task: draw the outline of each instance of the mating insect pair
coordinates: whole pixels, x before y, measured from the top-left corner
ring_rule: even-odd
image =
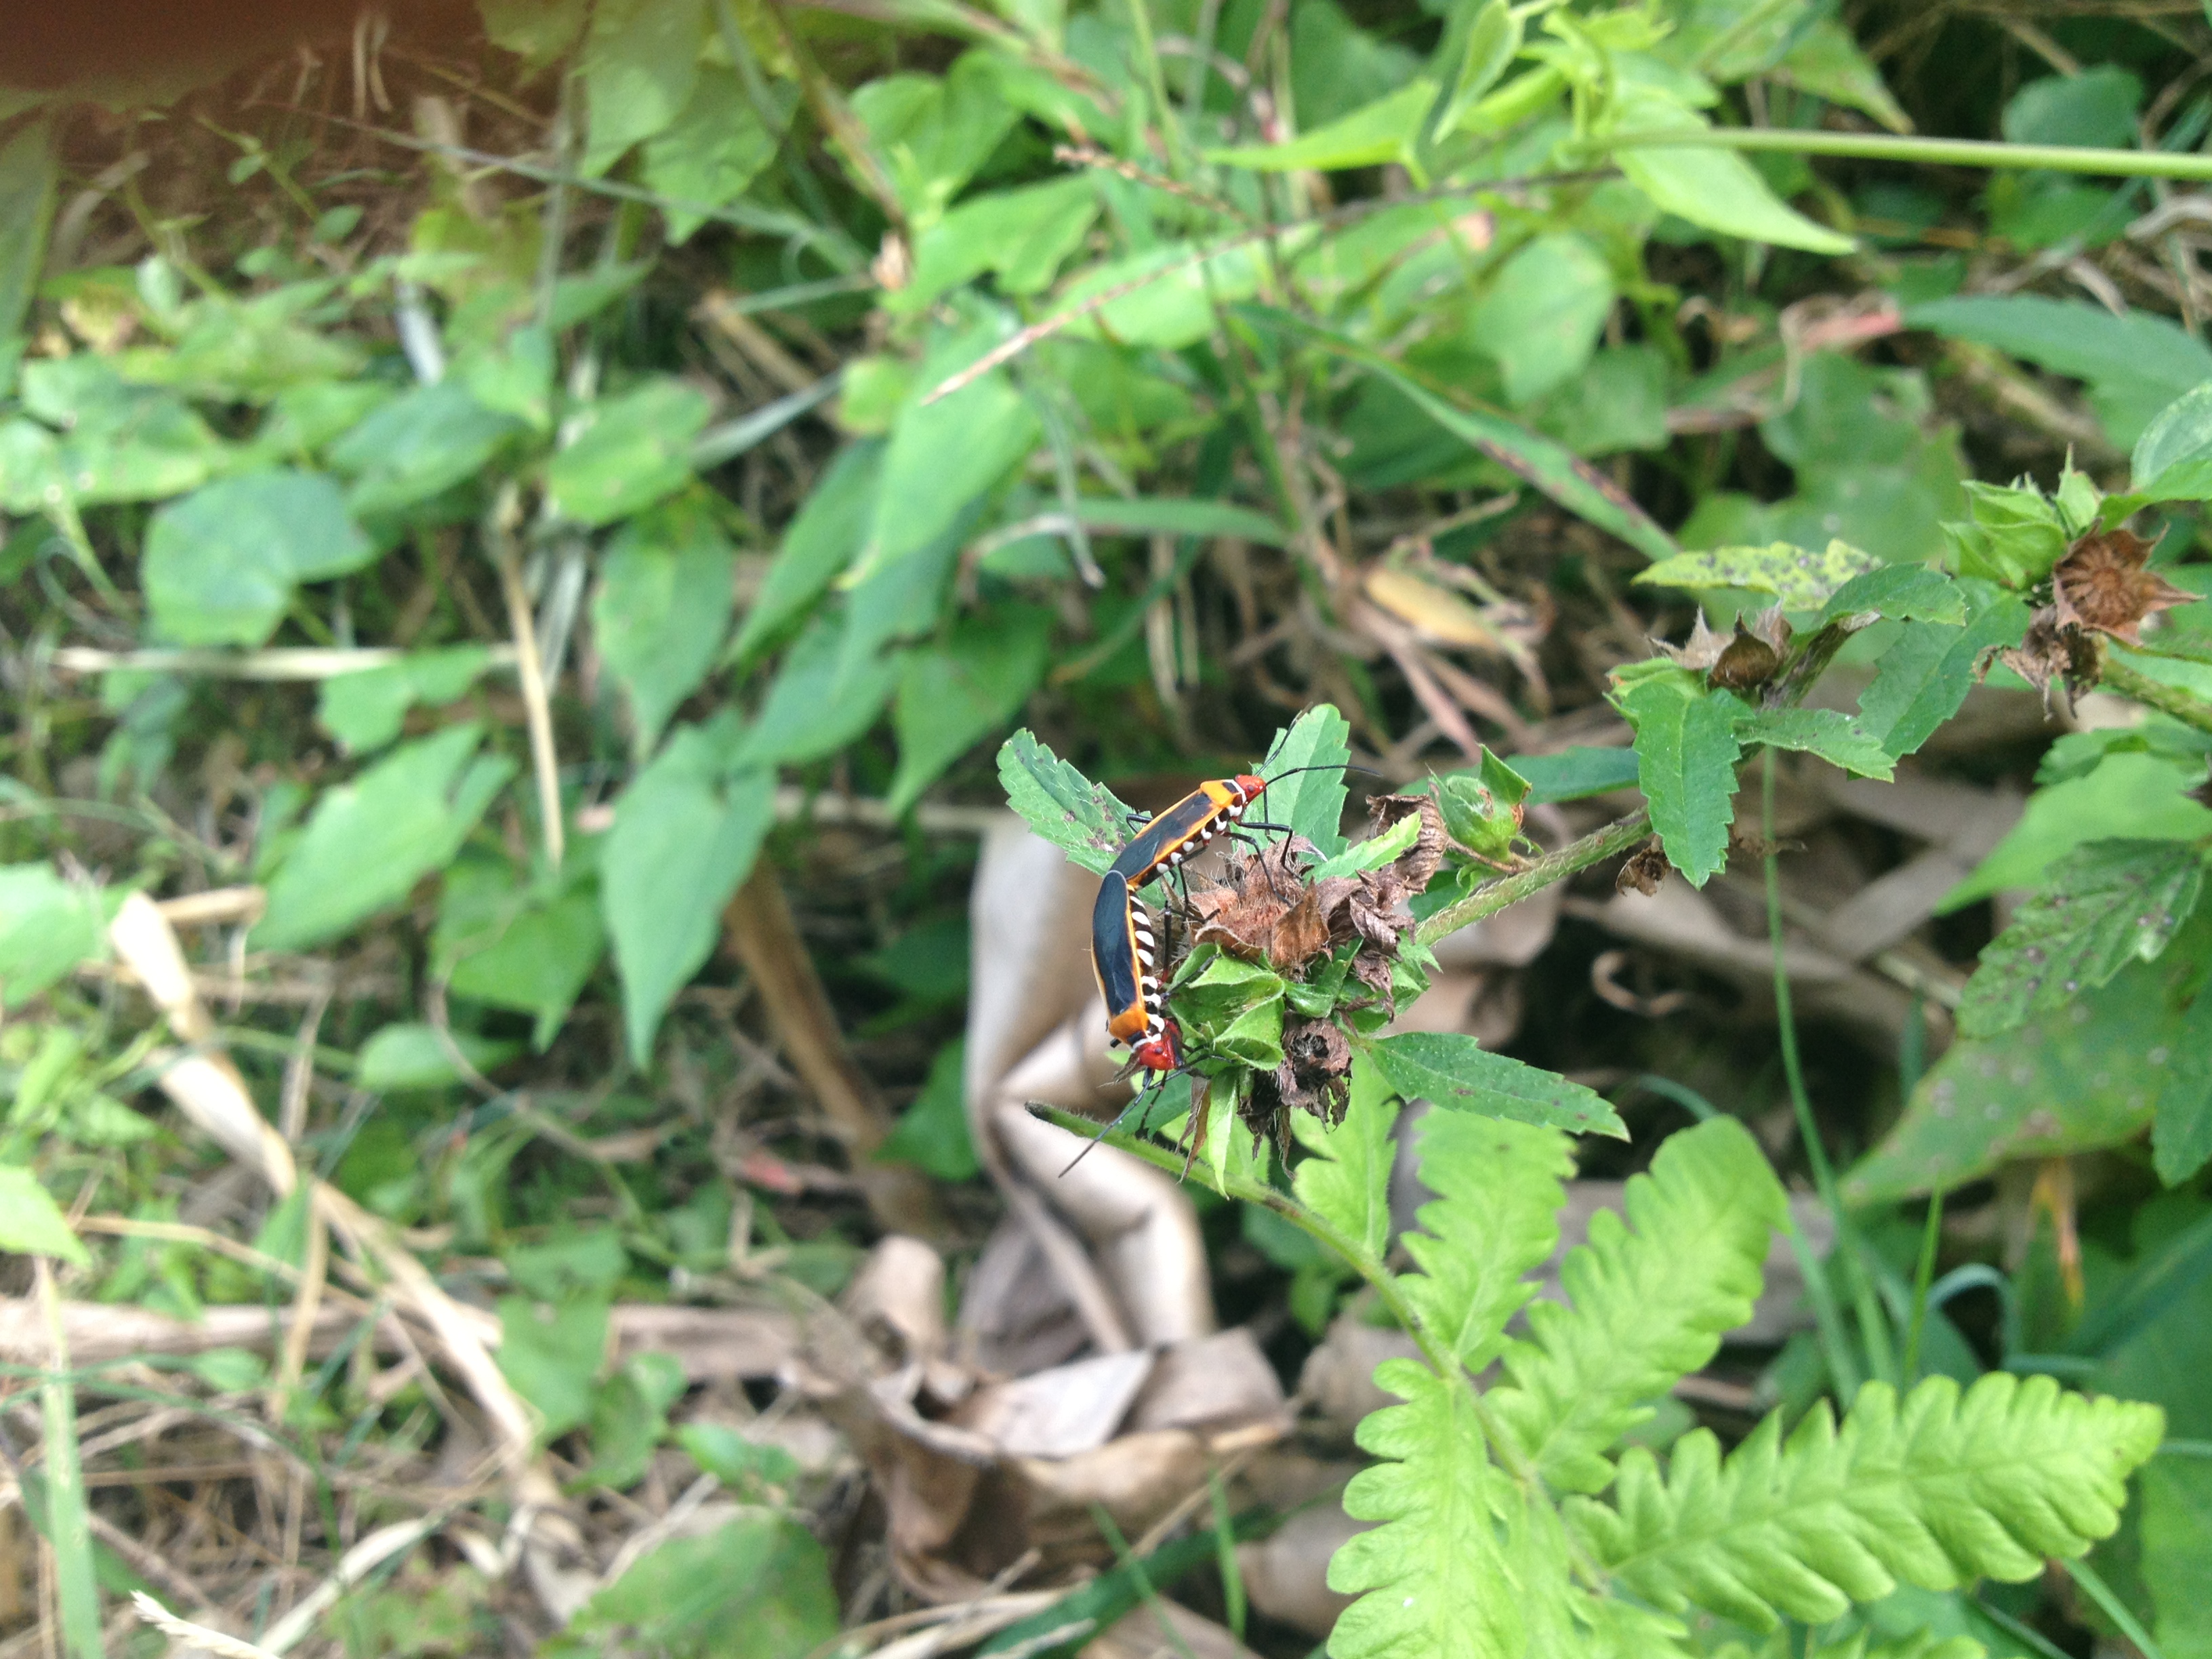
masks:
[[[1091,936],[1094,969],[1107,1007],[1109,1035],[1128,1048],[1132,1067],[1151,1075],[1128,1107],[1098,1132],[1102,1136],[1174,1077],[1186,1073],[1180,1027],[1165,1012],[1164,979],[1168,964],[1158,949],[1150,916],[1136,893],[1153,878],[1170,875],[1218,835],[1246,838],[1245,829],[1290,832],[1289,825],[1244,821],[1244,814],[1272,783],[1297,773],[1343,769],[1325,766],[1291,769],[1270,780],[1251,774],[1206,781],[1185,798],[1147,820],[1119,854],[1103,879],[1094,909]]]

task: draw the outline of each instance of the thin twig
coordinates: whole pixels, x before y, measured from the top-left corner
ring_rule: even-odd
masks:
[[[493,511],[490,543],[512,629],[519,681],[525,707],[538,798],[544,846],[550,866],[558,872],[566,846],[548,691],[537,644],[533,616],[512,532],[520,505],[512,483],[504,488]]]
[[[151,1595],[137,1590],[131,1597],[139,1620],[188,1647],[217,1656],[217,1659],[281,1659],[269,1650],[174,1615]]]

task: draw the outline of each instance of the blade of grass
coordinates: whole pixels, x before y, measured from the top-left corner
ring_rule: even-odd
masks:
[[[2130,1609],[2127,1607],[2086,1559],[2065,1559],[2061,1565],[2122,1635],[2137,1649],[2144,1659],[2163,1659],[2162,1651]]]
[[[46,1451],[48,1536],[54,1557],[63,1642],[70,1659],[105,1659],[91,1534],[76,1429],[73,1389],[67,1378],[69,1363],[59,1303],[47,1258],[33,1258],[34,1275],[50,1341],[49,1369],[41,1382],[41,1424]]]
[[[1911,1313],[1902,1364],[1902,1382],[1907,1385],[1917,1380],[1919,1352],[1939,1248],[1944,1193],[1938,1188],[1930,1196],[1914,1282]]]
[[[1103,1505],[1094,1501],[1090,1506],[1094,1522],[1114,1551],[1118,1564],[1133,1576],[1138,1591],[1163,1634],[1183,1659],[1196,1659],[1182,1632],[1170,1618],[1143,1562],[1135,1556],[1121,1530]]]
[[[1228,1628],[1240,1643],[1243,1640],[1247,1621],[1248,1602],[1236,1553],[1237,1541],[1226,1492],[1218,1471],[1209,1472],[1208,1486]]]
[[[1984,140],[1966,140],[1773,128],[1685,128],[1613,133],[1588,147],[1603,151],[1659,145],[1701,147],[2000,169],[2030,169],[2109,176],[2186,179],[2212,179],[2212,155],[2057,145],[2019,144]]]

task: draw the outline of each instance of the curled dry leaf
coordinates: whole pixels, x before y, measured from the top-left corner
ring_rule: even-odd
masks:
[[[1632,890],[1648,897],[1656,895],[1669,869],[1660,838],[1654,835],[1628,856],[1616,876],[1615,890],[1624,895]]]
[[[1997,659],[2036,688],[2048,710],[2053,682],[2062,682],[2072,694],[2094,683],[2098,672],[2094,651],[2081,628],[2065,622],[2057,604],[2033,611],[2021,645],[2001,651]]]
[[[1700,609],[1688,641],[1679,647],[1655,639],[1657,651],[1680,666],[1705,674],[1712,688],[1741,692],[1759,690],[1774,678],[1787,657],[1792,633],[1778,604],[1756,615],[1748,628],[1740,616],[1728,635],[1711,629]]]
[[[2140,628],[2144,620],[2165,610],[2190,603],[2198,598],[2145,568],[2153,544],[2123,528],[2090,533],[2077,540],[2053,571],[2053,608],[2058,627],[2097,630],[2132,646],[2141,644]]]

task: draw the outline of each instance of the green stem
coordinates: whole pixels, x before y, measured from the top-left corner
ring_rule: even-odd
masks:
[[[2137,1649],[2144,1659],[2162,1659],[2160,1649],[2133,1613],[2084,1559],[2063,1560],[2063,1566],[2122,1635]]]
[[[2101,175],[2190,180],[2212,179],[2212,155],[2072,146],[2017,144],[1997,142],[1787,129],[1686,128],[1614,133],[1590,146],[1607,151],[1634,148],[1692,146],[1999,169],[2033,169]]]
[[[1136,52],[1158,119],[1170,176],[1180,177],[1183,170],[1182,149],[1175,107],[1170,100],[1148,9],[1149,0],[1127,0]]]
[[[2100,653],[2100,682],[2102,685],[2203,732],[2212,732],[2212,706],[2182,689],[2149,677],[2107,651]]]
[[[40,1415],[46,1462],[47,1536],[53,1552],[56,1587],[63,1645],[71,1659],[102,1659],[104,1648],[93,1550],[75,1419],[73,1388],[67,1378],[69,1359],[50,1263],[41,1256],[33,1261],[37,1291],[46,1316],[52,1364],[40,1385]]]
[[[1820,1194],[1834,1223],[1837,1240],[1832,1259],[1841,1261],[1872,1371],[1894,1382],[1895,1364],[1882,1312],[1858,1261],[1852,1231],[1810,1104],[1797,1038],[1786,958],[1785,937],[1777,854],[1770,849],[1763,860],[1779,1038],[1786,1080],[1801,1138]],[[1774,751],[1769,749],[1762,754],[1761,833],[1771,849],[1774,842]],[[1845,1379],[1837,1378],[1839,1393]]]
[[[1425,945],[1526,898],[1553,884],[1628,849],[1650,833],[1649,813],[1640,810],[1537,860],[1520,872],[1489,884],[1422,921],[1415,934],[1417,943]]]
[[[1912,1304],[1902,1364],[1901,1383],[1907,1386],[1917,1380],[1919,1356],[1929,1295],[1939,1249],[1944,1194],[1940,1187],[1930,1194],[1919,1259],[1917,1266]]]

